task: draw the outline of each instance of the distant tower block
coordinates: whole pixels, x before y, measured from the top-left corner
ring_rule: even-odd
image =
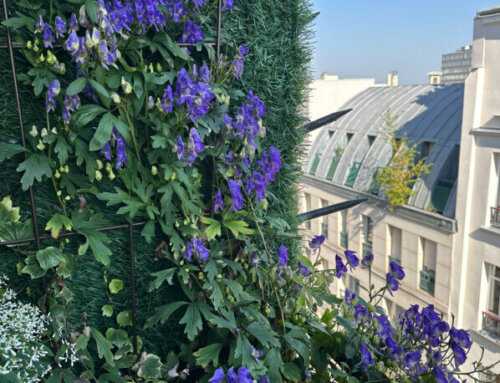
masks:
[[[438,71],[432,71],[427,74],[429,79],[429,84],[432,85],[437,85],[441,84],[441,79],[442,73]]]
[[[397,71],[393,71],[387,75],[387,86],[398,86],[398,73]]]

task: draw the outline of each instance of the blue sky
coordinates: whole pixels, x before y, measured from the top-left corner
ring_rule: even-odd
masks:
[[[473,21],[477,11],[499,4],[500,0],[312,0],[313,9],[320,12],[314,27],[316,38],[312,67],[315,79],[324,71],[333,74],[337,74],[342,78],[374,77],[377,82],[385,82],[386,74],[393,70],[399,71],[400,84],[419,84],[427,82],[427,72],[441,69],[441,54],[450,52],[472,43]]]

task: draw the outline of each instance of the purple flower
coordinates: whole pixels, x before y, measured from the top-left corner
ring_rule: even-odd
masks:
[[[278,250],[279,262],[279,266],[282,267],[286,267],[288,262],[288,250],[285,246],[281,245]]]
[[[268,376],[266,376],[268,375],[264,376],[259,379],[258,379],[257,383],[270,383],[270,380]]]
[[[172,89],[170,85],[169,84],[167,88],[165,88],[163,97],[161,100],[161,109],[164,114],[168,113],[167,112],[171,113],[173,109],[173,100]]]
[[[241,45],[238,50],[238,54],[235,57],[233,61],[232,70],[234,76],[239,79],[242,76],[243,72],[243,61],[248,53],[248,49],[245,45]]]
[[[415,367],[420,361],[421,357],[421,353],[419,350],[415,350],[417,351],[410,352],[405,355],[403,359],[403,363],[406,368],[411,369],[415,368]]]
[[[182,42],[185,43],[195,44],[203,40],[204,36],[202,32],[201,31],[201,27],[199,26],[189,19],[188,19],[185,24],[182,37]]]
[[[240,189],[241,187],[241,181],[235,182],[235,181],[231,179],[228,181],[228,185],[230,190],[231,197],[233,202],[231,209],[236,212],[240,210],[244,207],[244,199]]]
[[[53,48],[53,44],[55,41],[54,37],[52,33],[52,30],[49,24],[45,22],[44,26],[44,30],[43,39],[45,48]]]
[[[191,242],[186,243],[186,249],[183,253],[183,258],[191,262],[193,255],[201,261],[206,262],[209,256],[209,250],[205,247],[203,242],[201,239],[194,237]]]
[[[348,250],[344,250],[346,251],[344,253],[352,272],[353,269],[359,265],[359,260],[354,251]]]
[[[215,371],[213,376],[212,377],[209,381],[209,383],[221,383],[224,376],[224,372],[222,368],[220,368]]]
[[[43,17],[40,15],[36,23],[35,24],[35,35],[36,33],[40,33],[44,30],[44,26],[45,24],[43,20]]]
[[[195,160],[198,156],[205,148],[201,139],[196,129],[191,127],[190,132],[188,139],[187,147],[185,147],[180,136],[177,137],[177,155],[178,159],[183,161],[186,165],[191,166]]]
[[[438,350],[431,352],[431,356],[430,358],[433,363],[437,365],[441,364],[442,360],[442,355],[440,351]]]
[[[70,96],[66,95],[65,98],[63,106],[62,118],[65,125],[69,125],[69,124],[71,120],[71,113],[79,108],[81,104],[78,95]]]
[[[238,377],[234,371],[234,368],[232,367],[228,370],[227,375],[227,377],[228,383],[238,383]]]
[[[257,266],[259,262],[258,254],[256,252],[252,252],[249,262],[251,266]]]
[[[73,30],[68,37],[68,38],[65,43],[65,47],[68,52],[69,52],[72,57],[76,54],[80,47],[80,40],[77,35],[75,31]]]
[[[405,274],[402,267],[396,262],[395,261],[391,261],[390,264],[390,270],[392,275],[398,280],[402,280],[405,276]]]
[[[313,237],[309,244],[309,248],[315,251],[322,245],[325,240],[325,235],[320,235]]]
[[[102,66],[107,70],[109,69],[108,65],[113,65],[118,59],[118,53],[116,49],[116,47],[109,49],[108,47],[108,43],[106,40],[102,39],[99,43],[98,48],[98,52],[101,63]]]
[[[223,0],[222,12],[223,11],[228,9],[232,9],[234,6],[234,0]]]
[[[362,266],[367,267],[371,267],[371,266],[373,263],[374,258],[374,254],[370,252],[370,253],[366,255],[366,256],[362,258],[361,262]]]
[[[242,366],[238,370],[238,383],[253,383],[253,379],[251,378],[250,374],[252,371]]]
[[[73,31],[78,31],[79,29],[79,25],[77,19],[77,17],[75,13],[72,13],[70,18],[69,25],[69,30]]]
[[[362,358],[362,361],[363,365],[367,366],[368,365],[374,364],[374,361],[372,357],[371,353],[366,346],[364,342],[361,342],[360,345],[360,350]]]
[[[66,24],[61,17],[57,16],[55,17],[56,35],[57,38],[62,37],[63,37],[67,30]]]
[[[177,138],[177,156],[179,160],[182,160],[184,156],[184,152],[185,148],[181,137],[179,135]]]
[[[106,142],[104,146],[101,148],[100,153],[103,156],[108,160],[111,161],[112,157],[111,156],[112,154],[110,144],[109,142]]]
[[[449,332],[450,333],[450,337],[462,347],[466,349],[470,348],[472,344],[472,343],[468,334],[465,330],[462,329],[458,330],[456,328],[452,328]]]
[[[448,383],[448,381],[445,374],[441,368],[442,367],[437,366],[433,368],[433,373],[436,380],[436,383]]]
[[[221,191],[219,188],[218,190],[215,197],[214,204],[214,212],[218,211],[223,209],[224,203],[222,197]]]
[[[210,79],[210,71],[205,62],[201,68],[200,66],[199,75],[200,78],[203,82],[208,83],[209,83]]]
[[[392,360],[399,362],[404,353],[404,350],[402,346],[396,343],[392,337],[393,336],[392,331],[392,327],[386,327],[383,331],[384,331],[385,335],[385,344],[386,344],[389,355]],[[390,322],[389,325],[390,326]]]
[[[128,163],[128,158],[126,153],[126,149],[129,145],[128,144],[121,135],[116,129],[117,128],[113,127],[113,133],[116,139],[116,146],[117,158],[115,167],[118,169],[122,167],[124,163]]]
[[[389,292],[392,294],[393,291],[397,291],[399,287],[399,283],[397,279],[395,279],[392,273],[387,273],[386,276],[386,282]]]
[[[346,305],[350,306],[352,302],[356,297],[356,293],[351,293],[349,289],[346,289],[345,292],[345,301]]]
[[[259,358],[262,357],[263,353],[262,350],[255,349],[252,345],[251,357],[252,356],[257,363],[261,363],[260,362]]]
[[[182,1],[180,0],[173,0],[168,2],[169,6],[169,10],[171,15],[173,18],[175,23],[176,23],[180,22],[181,18],[182,17],[186,15],[186,10]]]
[[[303,277],[305,277],[309,275],[309,269],[299,261],[298,262],[298,267]]]
[[[340,278],[345,275],[346,272],[347,274],[347,268],[344,264],[341,257],[338,255],[337,254],[335,258],[336,262],[336,274],[337,278]]]
[[[46,95],[46,107],[47,113],[51,111],[55,111],[56,103],[54,99],[60,92],[60,82],[56,79],[54,79],[49,86]]]
[[[465,351],[459,344],[454,341],[452,341],[450,346],[454,356],[456,366],[458,367],[464,363],[466,359],[466,355]]]

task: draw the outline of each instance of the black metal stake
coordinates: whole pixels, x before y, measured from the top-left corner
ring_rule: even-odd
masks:
[[[136,303],[135,270],[134,243],[134,237],[133,230],[134,226],[132,222],[128,225],[129,229],[129,235],[130,257],[130,262],[131,284],[131,289],[132,311],[132,318],[133,340],[132,342],[133,346],[133,350],[134,354],[137,354],[137,334],[136,311]]]

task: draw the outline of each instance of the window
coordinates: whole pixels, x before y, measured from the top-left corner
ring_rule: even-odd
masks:
[[[304,193],[304,212],[307,212],[311,210],[311,195],[307,193]],[[311,224],[310,220],[307,220],[305,223],[306,227],[310,230],[311,228]]]
[[[428,292],[429,294],[434,295],[435,279],[436,262],[437,254],[437,244],[434,242],[427,239],[421,238],[420,243],[420,248],[422,255],[422,268],[420,272],[420,289]]]
[[[330,131],[322,137],[315,154],[313,161],[312,161],[309,173],[312,175],[315,175],[322,156],[328,145],[334,133],[333,131]]]
[[[359,280],[351,276],[348,276],[348,288],[351,293],[356,293],[359,297]]]
[[[348,211],[349,210],[345,209],[340,211],[339,215],[340,221],[340,225],[339,225],[341,229],[340,234],[340,238],[339,242],[340,244],[343,248],[347,248],[348,246],[348,236],[347,227]]]
[[[371,217],[367,216],[362,216],[363,233],[362,244],[362,253],[363,257],[372,252],[373,234],[373,220]]]
[[[491,207],[490,225],[494,227],[500,228],[500,154],[496,154],[494,158],[494,180],[496,177],[496,184],[493,188],[497,189],[492,192],[497,194],[494,195],[493,206],[490,205]]]
[[[325,238],[328,238],[328,215],[327,215],[320,217],[321,227],[321,234],[325,236]],[[328,205],[328,201],[321,199],[321,207],[327,207]]]
[[[487,309],[487,311],[483,313],[483,329],[496,336],[496,337],[500,337],[500,267],[498,266],[490,265],[489,286],[489,299]]]
[[[389,225],[388,227],[389,237],[389,261],[394,261],[401,264],[402,240],[402,230],[393,226]]]
[[[390,300],[386,298],[385,298],[387,309],[387,315],[390,321],[393,325],[396,325],[399,321],[399,314],[404,311],[404,308]]]

